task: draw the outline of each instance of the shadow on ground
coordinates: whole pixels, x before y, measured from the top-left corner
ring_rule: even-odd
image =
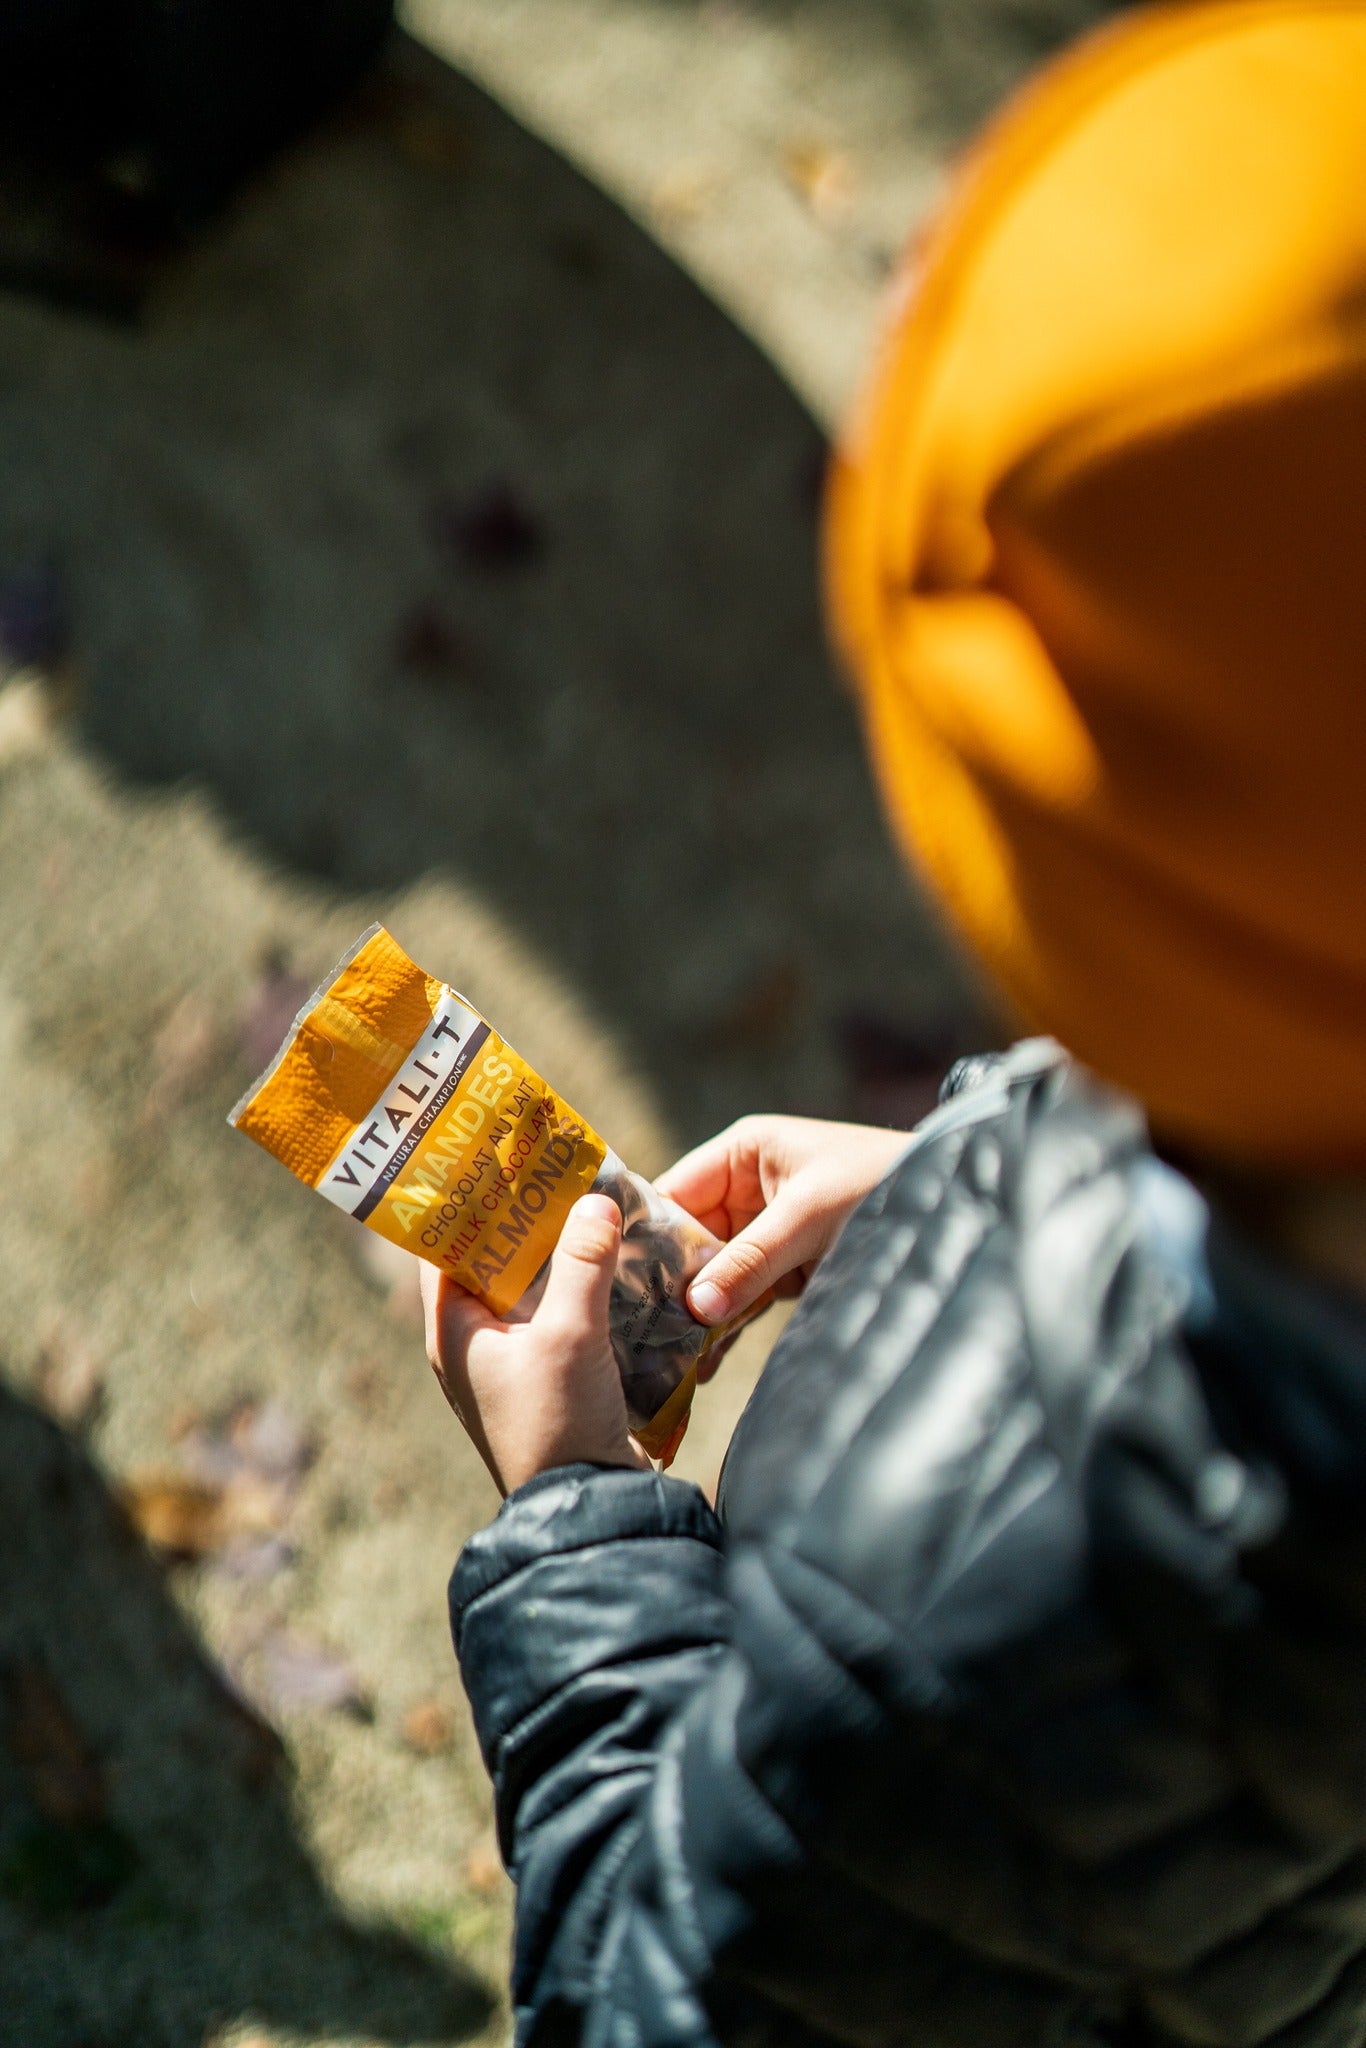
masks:
[[[218,2028],[245,2017],[313,2033],[407,2043],[460,2041],[486,2025],[490,1996],[455,1965],[390,1932],[371,1931],[344,1920],[322,1885],[296,1832],[281,1746],[216,1675],[168,1596],[161,1575],[119,1513],[94,1465],[72,1439],[12,1393],[0,1391],[0,1669],[8,1739],[0,1748],[0,2013],[23,2017],[25,2048],[109,2048],[151,2040],[197,2048]]]
[[[936,1019],[960,1000],[956,977],[883,836],[851,709],[832,676],[819,609],[815,513],[824,452],[819,432],[769,364],[631,219],[471,85],[401,37],[386,70],[345,116],[275,169],[155,291],[135,326],[104,325],[12,299],[0,314],[0,433],[7,453],[0,558],[55,561],[68,595],[87,737],[126,774],[152,783],[194,778],[279,862],[350,888],[388,888],[438,870],[473,888],[628,1045],[682,1134],[696,1137],[747,1106],[838,1109],[844,1101],[835,1027],[849,1008]]]

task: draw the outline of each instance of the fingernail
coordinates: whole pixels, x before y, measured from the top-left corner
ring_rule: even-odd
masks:
[[[609,1197],[599,1194],[586,1194],[577,1202],[573,1214],[588,1220],[600,1220],[616,1226],[620,1223],[620,1212],[615,1202]]]
[[[714,1283],[702,1281],[689,1290],[688,1305],[696,1320],[711,1324],[722,1319],[726,1313],[727,1303],[724,1295]]]

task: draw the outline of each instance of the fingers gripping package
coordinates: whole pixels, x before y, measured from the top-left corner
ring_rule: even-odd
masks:
[[[719,1241],[623,1162],[461,995],[417,968],[382,926],[369,928],[300,1013],[271,1065],[228,1119],[341,1210],[441,1270],[506,1320],[527,1319],[543,1291],[547,1265],[572,1204],[589,1190],[609,1195],[622,1211],[623,1237],[610,1303],[610,1330],[632,1431],[649,1454],[669,1463],[686,1429],[699,1362],[730,1329],[701,1326],[685,1307],[687,1285],[719,1248]]]

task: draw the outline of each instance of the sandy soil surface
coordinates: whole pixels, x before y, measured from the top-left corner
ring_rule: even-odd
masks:
[[[1102,0],[499,0],[402,0],[401,17],[416,34],[480,82],[612,195],[728,311],[827,427],[841,419],[867,367],[888,277],[937,192],[956,146],[1032,64],[1108,11]]]
[[[885,844],[848,707],[822,650],[814,518],[825,433],[870,346],[879,288],[960,127],[1083,6],[753,5],[717,0],[412,0],[392,61],[354,105],[264,178],[123,326],[0,299],[0,625],[33,659],[0,679],[0,1582],[0,2013],[25,2048],[448,2042],[501,2038],[509,1899],[444,1627],[444,1584],[457,1548],[495,1501],[424,1368],[410,1274],[225,1127],[223,1116],[312,982],[373,915],[480,1004],[632,1161],[648,1170],[747,1107],[911,1112],[934,1049],[975,1028],[972,998]],[[773,1332],[760,1326],[705,1396],[679,1468],[709,1486]]]

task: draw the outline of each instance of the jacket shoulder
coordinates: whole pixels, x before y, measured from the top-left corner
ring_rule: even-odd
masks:
[[[842,1569],[876,1558],[883,1597],[891,1596],[889,1545],[916,1548],[909,1524],[932,1500],[945,1507],[976,1447],[1026,1395],[1020,1246],[1067,1191],[1121,1171],[1146,1149],[1146,1130],[1137,1107],[1094,1081],[1050,1040],[1031,1040],[1004,1054],[960,1064],[949,1078],[941,1105],[916,1129],[900,1161],[851,1217],[777,1346],[734,1437],[722,1484],[722,1507],[733,1541],[802,1531],[802,1543],[838,1535]]]

